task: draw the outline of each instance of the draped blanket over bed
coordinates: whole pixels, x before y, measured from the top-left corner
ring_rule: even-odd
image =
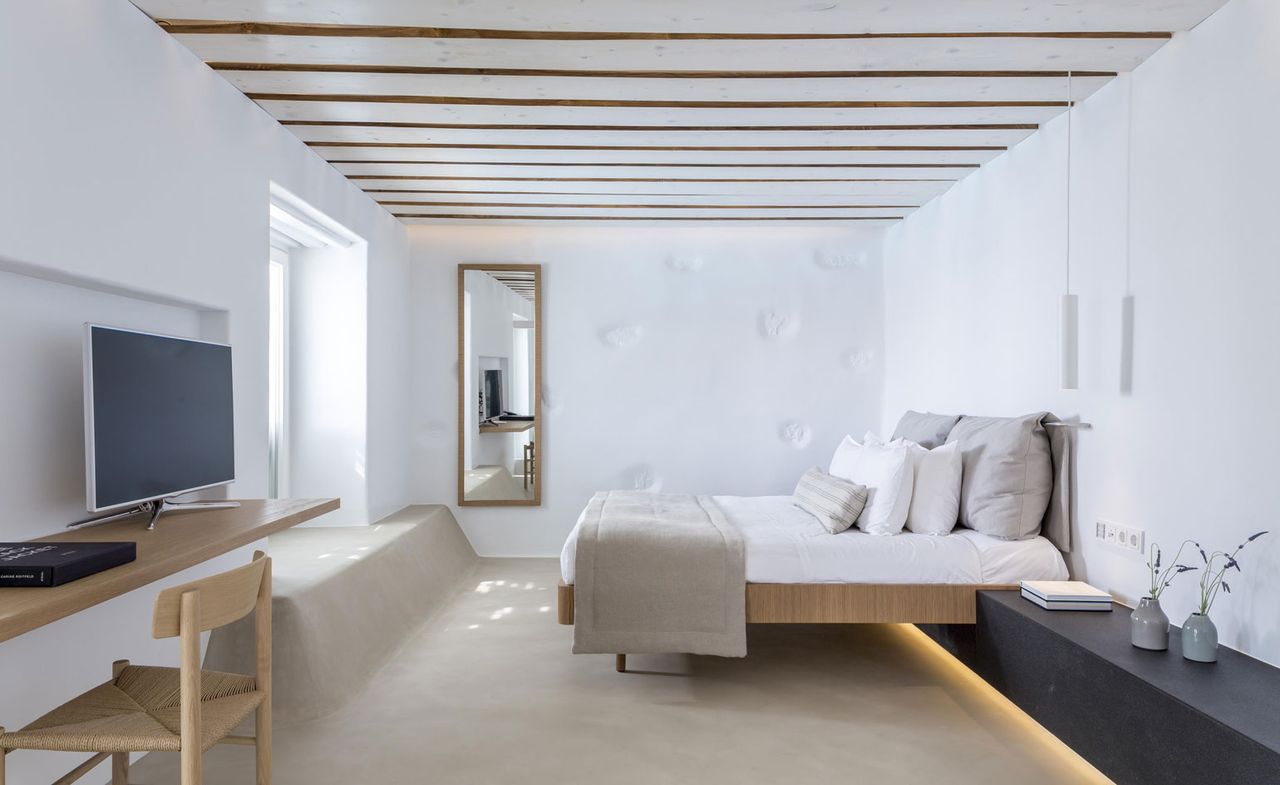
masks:
[[[686,653],[739,657],[746,656],[745,619],[745,550],[742,539],[711,497],[611,491],[594,495],[579,527],[575,563],[574,653]]]

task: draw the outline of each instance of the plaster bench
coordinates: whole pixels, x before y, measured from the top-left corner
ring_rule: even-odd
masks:
[[[414,505],[369,526],[293,528],[269,537],[268,548],[273,563],[273,677],[275,722],[283,726],[334,712],[358,694],[375,672],[408,640],[455,591],[476,563],[476,556],[449,509],[442,505]],[[209,669],[253,673],[252,617],[211,634],[204,666]]]

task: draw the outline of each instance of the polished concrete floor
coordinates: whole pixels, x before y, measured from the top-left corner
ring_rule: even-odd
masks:
[[[631,656],[632,673],[615,674],[612,655],[570,655],[572,629],[554,623],[555,560],[481,560],[462,594],[440,611],[379,674],[363,696],[332,716],[276,730],[275,785],[344,785],[420,783],[435,785],[617,785],[809,783],[1081,785],[1108,781],[910,626],[755,626],[750,629],[750,657],[740,660],[678,656]],[[208,785],[250,785],[254,781],[252,747],[217,747],[205,760]],[[134,766],[135,785],[177,784],[177,756],[155,753]]]

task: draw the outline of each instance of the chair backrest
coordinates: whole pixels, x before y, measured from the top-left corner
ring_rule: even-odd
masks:
[[[264,581],[268,580],[270,559],[260,550],[247,565],[185,584],[168,588],[160,592],[155,603],[153,622],[153,637],[158,639],[178,636],[181,632],[182,595],[191,592],[199,592],[199,630],[203,632],[237,621],[255,609]]]

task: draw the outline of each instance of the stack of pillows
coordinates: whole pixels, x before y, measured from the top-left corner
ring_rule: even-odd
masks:
[[[856,525],[859,530],[874,535],[895,535],[905,530],[919,534],[946,535],[958,524],[1001,539],[1024,539],[1038,535],[1053,489],[1053,464],[1048,437],[1043,425],[1044,413],[1011,418],[952,416],[909,411],[900,421],[888,443],[869,433],[861,444],[847,435],[834,453],[828,470],[812,469],[801,478],[794,495],[795,505],[815,516],[829,533],[840,533]]]

